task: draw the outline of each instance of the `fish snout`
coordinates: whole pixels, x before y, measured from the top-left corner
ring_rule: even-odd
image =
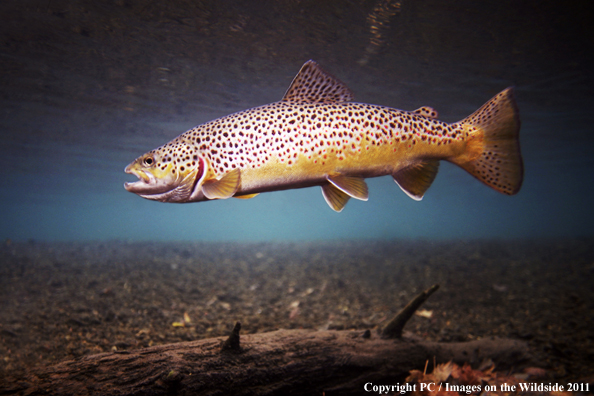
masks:
[[[139,180],[134,182],[125,182],[124,187],[127,191],[134,192],[141,185],[150,184],[152,178],[145,172],[136,168],[136,162],[133,162],[127,166],[124,170],[125,173],[135,175]]]

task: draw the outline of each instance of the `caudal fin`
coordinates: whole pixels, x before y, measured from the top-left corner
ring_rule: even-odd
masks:
[[[523,164],[520,150],[519,137],[520,121],[518,111],[514,97],[513,88],[510,87],[499,93],[468,117],[458,122],[466,128],[469,135],[466,152],[450,160],[467,171],[485,184],[502,193],[509,195],[516,194],[520,189],[523,179]]]

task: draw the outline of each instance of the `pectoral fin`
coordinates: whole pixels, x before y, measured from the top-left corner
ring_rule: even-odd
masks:
[[[368,201],[368,188],[366,183],[363,178],[340,175],[341,174],[326,175],[326,179],[334,186],[349,196],[359,200]]]
[[[202,186],[202,191],[205,197],[209,199],[226,199],[232,197],[236,192],[239,186],[240,180],[240,171],[236,168],[229,172],[219,179],[213,179],[205,181]]]
[[[413,199],[419,201],[423,198],[423,196],[434,180],[437,174],[439,165],[439,161],[435,160],[428,160],[400,170],[393,175],[394,180],[405,193]]]
[[[341,212],[346,204],[351,197],[330,183],[323,185],[322,186],[322,191],[324,198],[329,206],[336,212]]]
[[[258,193],[253,193],[255,194],[236,195],[232,197],[234,198],[243,199],[245,200],[250,199],[255,197],[260,194]]]

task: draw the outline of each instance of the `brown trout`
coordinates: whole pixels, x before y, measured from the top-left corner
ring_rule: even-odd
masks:
[[[231,198],[252,198],[259,193],[320,185],[325,200],[333,210],[340,212],[351,197],[361,200],[368,200],[367,178],[390,175],[406,194],[419,201],[436,177],[440,160],[445,160],[460,166],[483,183],[504,194],[513,195],[519,191],[523,177],[523,167],[518,137],[520,122],[512,88],[508,88],[498,94],[471,115],[458,122],[450,123],[439,121],[435,110],[429,107],[407,111],[376,105],[352,102],[353,94],[346,85],[320,68],[314,61],[307,61],[293,80],[281,101],[232,114],[192,128],[166,144],[139,157],[125,168],[125,172],[137,176],[139,180],[125,184],[125,189],[151,200],[181,203]]]

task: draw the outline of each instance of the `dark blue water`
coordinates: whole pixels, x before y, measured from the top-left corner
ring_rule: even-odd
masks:
[[[16,240],[297,240],[355,238],[523,238],[593,236],[594,82],[589,58],[594,48],[591,9],[587,2],[519,1],[447,2],[423,0],[394,2],[362,1],[336,2],[298,1],[226,2],[142,2],[36,1],[0,3],[3,22],[0,28],[1,95],[0,134],[2,181],[0,188],[0,238]],[[519,194],[510,198],[489,189],[457,167],[443,162],[436,180],[421,203],[409,199],[389,177],[368,180],[370,195],[368,203],[351,200],[342,213],[335,213],[327,207],[319,188],[261,194],[253,200],[231,200],[178,205],[147,201],[124,190],[123,182],[135,179],[123,173],[124,167],[139,155],[166,142],[195,125],[240,110],[280,99],[300,66],[312,58],[351,87],[358,101],[412,110],[426,104],[437,109],[443,121],[456,121],[465,117],[506,86],[515,85],[522,123],[521,142],[525,166],[525,182]]]

